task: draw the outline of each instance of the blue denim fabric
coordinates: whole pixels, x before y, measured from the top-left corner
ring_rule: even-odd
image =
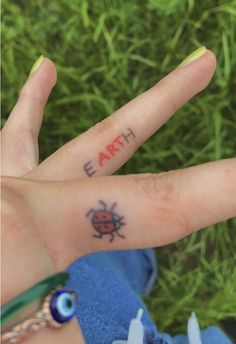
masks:
[[[149,292],[157,276],[156,258],[153,250],[129,250],[125,251],[117,251],[105,253],[97,253],[82,257],[72,264],[68,269],[70,275],[70,279],[67,285],[77,291],[78,295],[76,315],[80,325],[87,344],[111,344],[115,340],[126,340],[128,336],[128,330],[130,321],[135,317],[139,308],[144,308],[144,314],[142,319],[145,329],[145,337],[144,344],[188,344],[187,336],[181,335],[174,338],[166,334],[159,333],[156,328],[150,317],[147,309],[142,301],[141,296]],[[217,327],[212,327],[202,332],[202,344],[228,344],[232,343]]]

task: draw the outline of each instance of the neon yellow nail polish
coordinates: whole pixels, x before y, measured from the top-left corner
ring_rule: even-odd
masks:
[[[32,67],[32,68],[29,75],[31,75],[38,69],[44,58],[44,55],[41,55],[36,61]]]
[[[207,47],[203,46],[199,48],[185,58],[178,66],[179,67],[185,66],[186,65],[196,60],[201,57],[201,56],[205,54],[206,50],[206,48]]]

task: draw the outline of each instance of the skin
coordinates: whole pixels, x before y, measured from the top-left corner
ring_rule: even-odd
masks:
[[[168,244],[208,225],[236,216],[236,158],[209,163],[185,169],[158,174],[145,174],[122,176],[109,176],[130,158],[138,147],[165,123],[181,106],[207,86],[215,70],[216,62],[214,54],[208,50],[205,54],[197,60],[185,66],[176,69],[149,90],[139,96],[94,127],[65,145],[38,166],[38,135],[41,125],[44,107],[51,91],[56,82],[56,70],[52,61],[45,58],[38,69],[28,79],[22,89],[19,98],[2,131],[2,304],[6,303],[22,291],[53,273],[64,269],[77,258],[88,253],[105,250],[152,247]],[[101,199],[110,206],[117,201],[116,213],[124,218],[125,223],[121,231],[125,238],[116,237],[111,243],[108,235],[100,239],[94,237],[95,232],[90,219],[86,215],[91,208],[97,209]],[[83,336],[75,319],[66,327],[58,331],[49,329],[42,330],[23,341],[32,344],[45,343],[84,343]],[[95,176],[89,178],[82,167],[89,161],[96,161],[97,155],[130,127],[135,133],[134,139],[98,169]]]

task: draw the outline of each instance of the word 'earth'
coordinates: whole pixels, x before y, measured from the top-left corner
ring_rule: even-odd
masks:
[[[127,128],[127,130],[122,133],[115,138],[111,143],[106,146],[104,150],[100,151],[98,154],[98,156],[94,162],[90,161],[86,162],[83,166],[83,168],[87,176],[91,177],[92,176],[97,172],[99,168],[102,168],[105,163],[110,160],[126,147],[124,146],[128,144],[136,137],[135,135],[131,128]]]

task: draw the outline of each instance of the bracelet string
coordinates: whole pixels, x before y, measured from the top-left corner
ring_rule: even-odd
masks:
[[[67,323],[70,322],[75,315],[76,301],[77,296],[75,292],[69,289],[63,287],[68,279],[69,276],[67,272],[60,272],[49,277],[38,283],[21,294],[2,307],[1,312],[1,319],[3,324],[10,320],[25,307],[35,301],[40,300],[42,305],[40,309],[29,317],[6,331],[1,336],[1,344],[19,343],[26,335],[46,327],[56,328],[60,328]]]
[[[45,297],[48,293],[60,285],[64,285],[69,277],[68,272],[59,272],[41,281],[28,289],[19,295],[1,308],[1,323],[3,324],[8,321],[14,316],[27,306],[36,300],[40,300]]]

